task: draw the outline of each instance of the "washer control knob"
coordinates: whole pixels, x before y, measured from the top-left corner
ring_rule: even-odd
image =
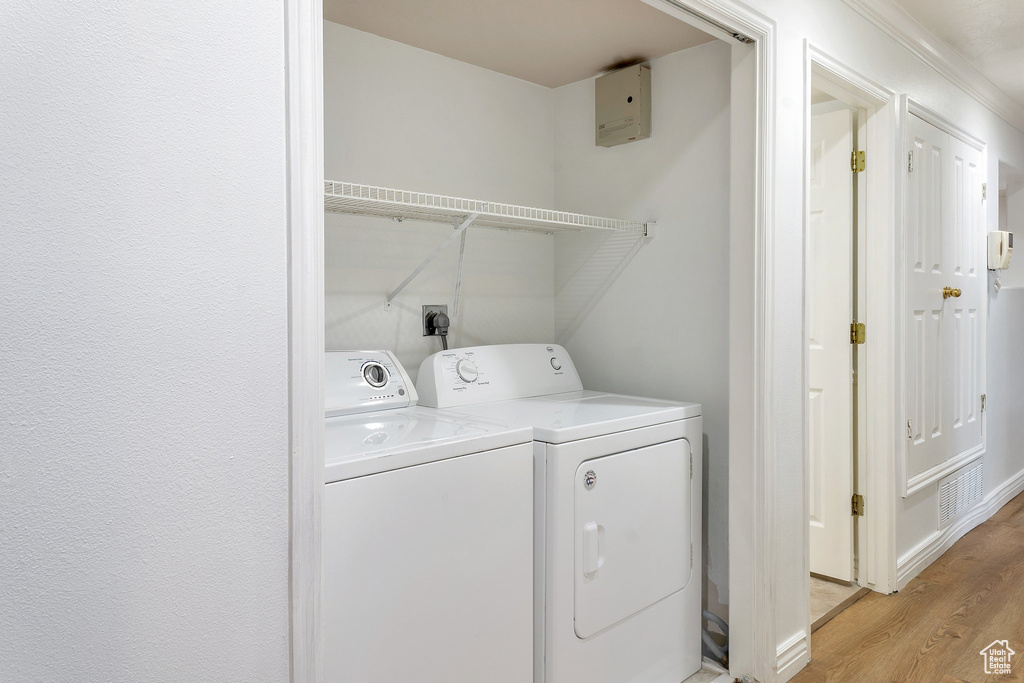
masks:
[[[478,369],[474,362],[467,360],[459,360],[456,366],[456,371],[459,377],[468,384],[476,381],[478,377]]]
[[[561,370],[562,366],[560,359],[556,357],[551,357],[550,364],[553,369],[557,371]]]
[[[378,389],[386,386],[390,379],[390,374],[386,368],[380,363],[375,361],[368,361],[362,367],[362,374],[365,381],[371,386]]]

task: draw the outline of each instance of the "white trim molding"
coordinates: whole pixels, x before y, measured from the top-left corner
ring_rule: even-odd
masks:
[[[920,473],[906,478],[905,489],[903,497],[911,496],[953,472],[982,457],[985,452],[985,442],[948,460],[927,469]],[[904,449],[904,458],[906,458],[906,449]]]
[[[810,660],[810,639],[807,631],[800,631],[789,638],[778,646],[776,657],[777,680],[788,680],[804,667]]]
[[[286,139],[289,296],[289,422],[290,680],[294,683],[320,683],[323,679],[323,651],[321,633],[321,505],[324,476],[324,319],[323,222],[322,0],[286,0],[284,4],[285,19],[286,93]]]
[[[948,527],[937,531],[898,560],[898,589],[902,590],[918,574],[936,560],[967,533],[988,519],[1008,502],[1019,494],[1024,491],[1024,469],[987,494],[983,500]]]
[[[920,118],[943,131],[959,139],[980,152],[984,152],[986,148],[986,143],[942,115],[928,108],[912,99],[908,98],[907,104],[908,112]]]
[[[922,61],[1017,129],[1024,131],[1024,108],[986,77],[964,57],[928,30],[903,8],[891,0],[842,0],[849,6],[862,15]]]

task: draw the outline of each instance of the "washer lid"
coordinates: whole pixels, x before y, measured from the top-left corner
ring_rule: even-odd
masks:
[[[452,410],[470,415],[517,425],[528,425],[533,428],[534,440],[550,443],[561,443],[600,436],[700,416],[702,406],[692,403],[683,403],[585,390],[546,396],[459,407]]]
[[[331,482],[529,442],[532,437],[529,427],[509,427],[503,424],[427,408],[410,407],[328,418],[325,424],[325,483]]]

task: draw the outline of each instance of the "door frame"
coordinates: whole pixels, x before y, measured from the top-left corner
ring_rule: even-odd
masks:
[[[288,309],[289,511],[289,586],[290,680],[296,683],[320,683],[323,679],[323,647],[321,629],[322,562],[321,511],[324,482],[324,242],[323,173],[322,0],[284,0],[285,103],[286,107],[285,160],[287,171]]]
[[[807,660],[806,638],[795,646],[778,646],[775,616],[779,527],[776,516],[775,383],[775,200],[776,22],[737,0],[643,0],[649,4],[726,42],[732,47],[732,71],[730,99],[729,424],[729,558],[730,630],[729,675],[738,680],[774,680],[782,669],[800,668]]]
[[[737,678],[771,680],[777,676],[779,658],[775,627],[777,522],[775,518],[774,362],[775,200],[776,22],[737,0],[644,0],[649,3],[728,42],[733,46],[730,118],[730,306],[729,493],[731,626],[730,673]],[[321,521],[324,464],[323,385],[324,326],[322,0],[285,0],[286,151],[289,282],[289,405],[290,677],[294,683],[319,683],[324,679],[320,602],[323,583]],[[806,649],[788,649],[787,663],[800,666],[806,661]],[[740,44],[735,34],[751,38],[752,44]]]
[[[858,347],[858,451],[855,455],[859,478],[858,489],[865,498],[866,514],[858,520],[854,552],[858,560],[857,574],[859,585],[887,594],[896,589],[896,545],[897,457],[903,446],[899,415],[902,403],[900,318],[902,290],[899,265],[902,254],[902,239],[897,230],[902,212],[902,193],[896,180],[903,156],[901,111],[904,99],[853,70],[809,41],[805,41],[805,102],[804,207],[803,243],[806,247],[810,225],[810,125],[812,80],[826,80],[833,95],[866,114],[866,121],[858,121],[858,148],[865,150],[868,170],[858,183],[858,287],[857,320],[867,325],[867,343]],[[810,468],[809,403],[809,357],[804,348],[804,480]],[[805,562],[810,564],[810,529],[804,523]],[[804,487],[804,520],[810,516],[809,487]],[[803,306],[804,338],[809,327],[806,294]],[[806,631],[810,633],[809,602]],[[804,289],[806,293],[806,263],[804,267]]]

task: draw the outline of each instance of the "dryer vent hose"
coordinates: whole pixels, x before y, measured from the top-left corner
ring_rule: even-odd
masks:
[[[705,619],[714,623],[720,628],[726,639],[724,646],[719,646],[710,635],[707,630],[702,630],[702,641],[707,651],[726,667],[728,660],[728,636],[729,632],[727,623],[720,617],[706,610],[701,613]]]

